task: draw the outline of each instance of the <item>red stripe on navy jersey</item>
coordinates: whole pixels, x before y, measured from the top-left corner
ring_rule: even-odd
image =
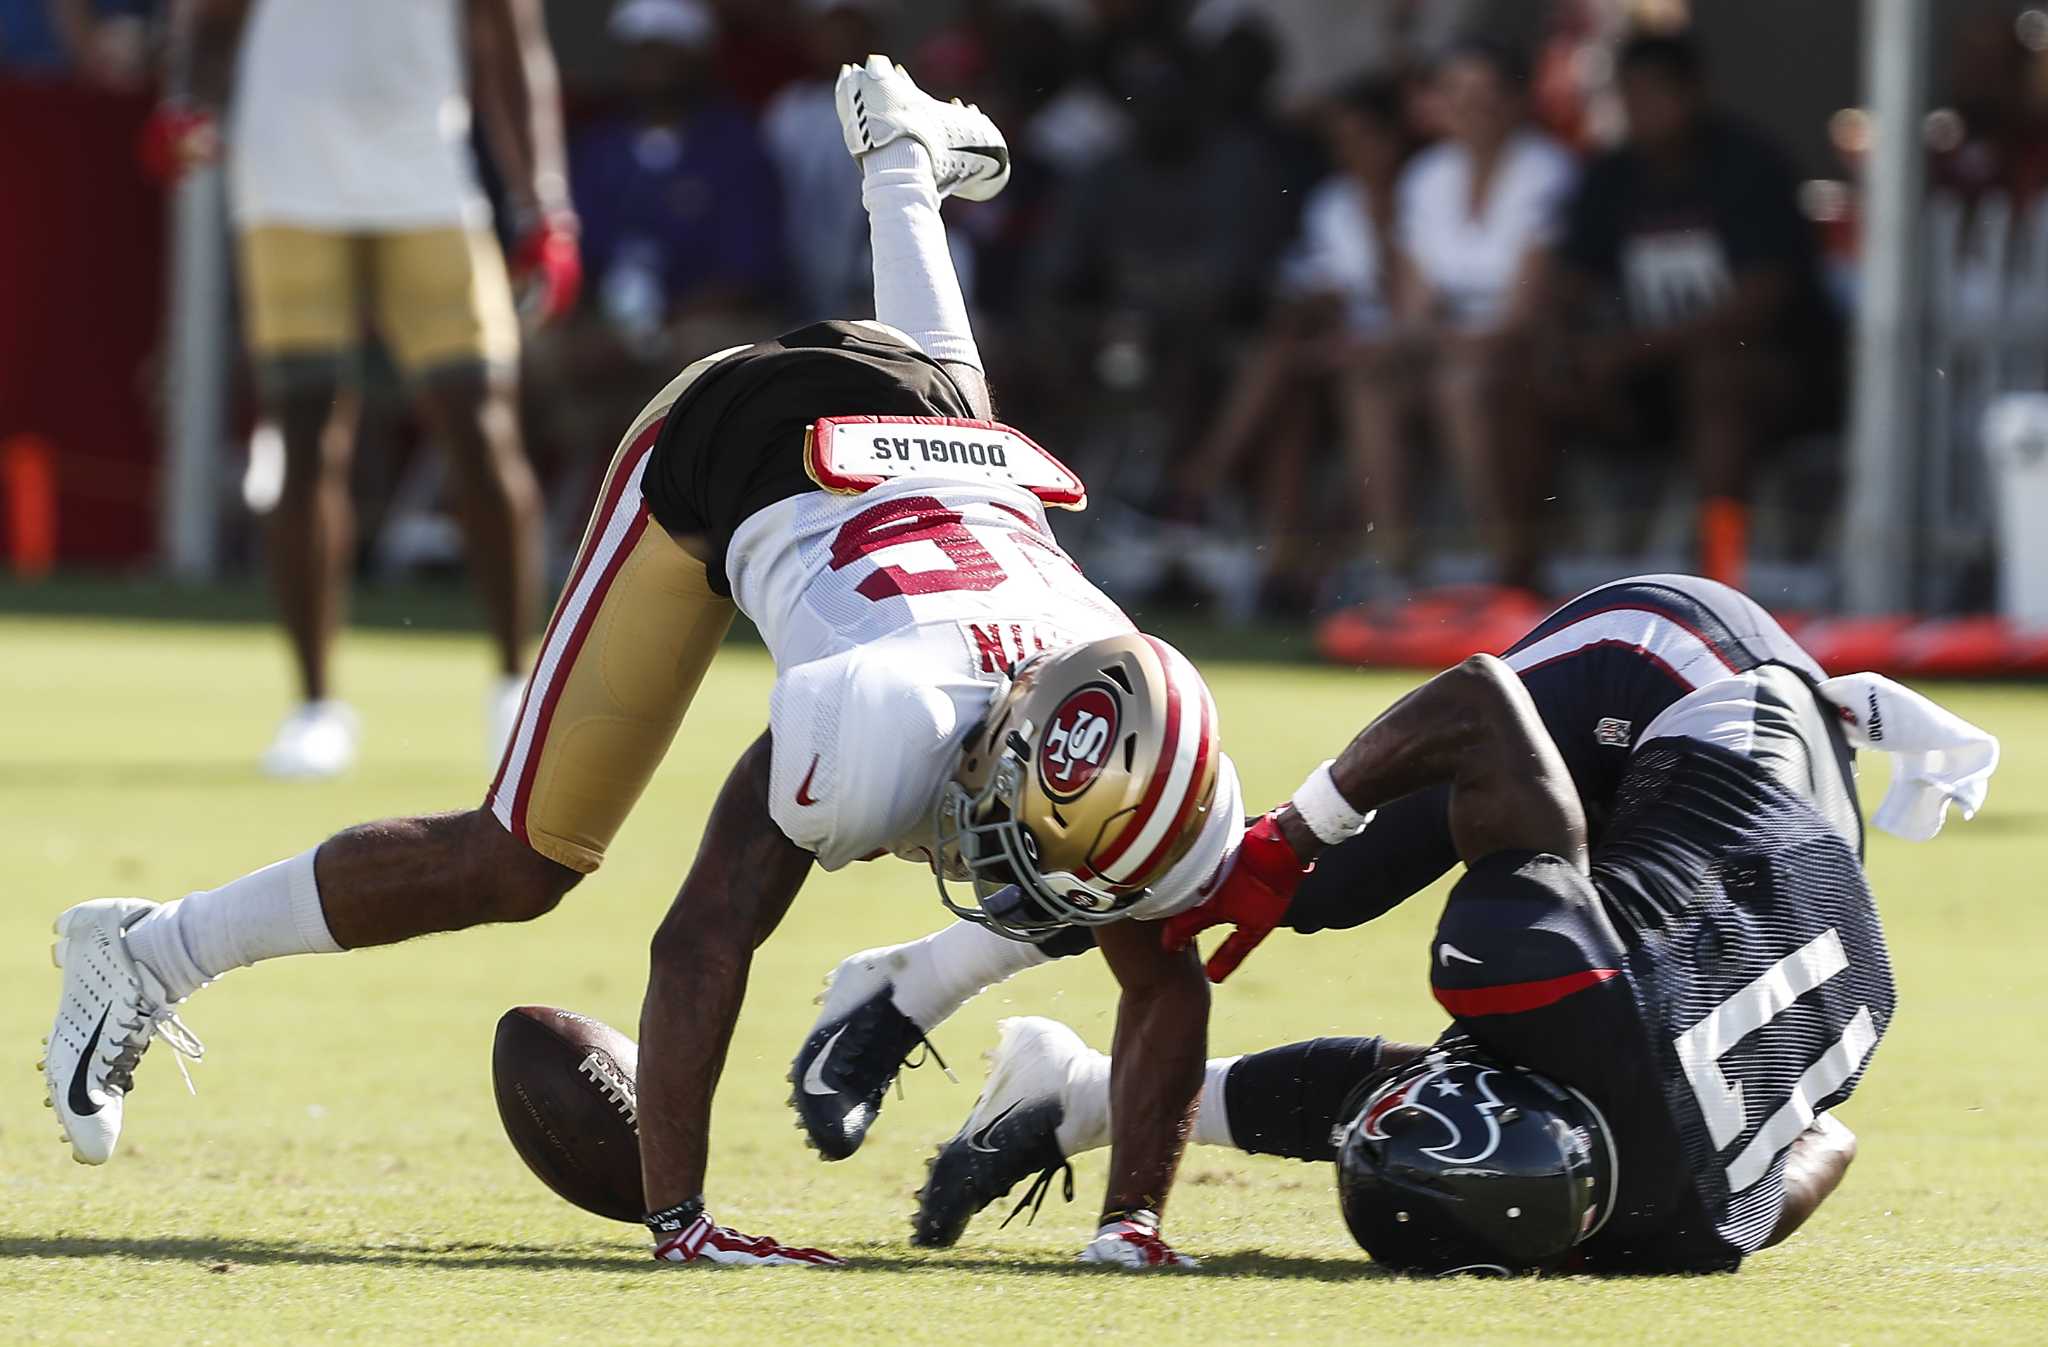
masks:
[[[1690,634],[1732,673],[1744,672],[1757,662],[1740,649],[1730,650],[1732,638],[1722,639],[1710,636],[1698,626],[1676,615],[1663,605],[1649,603],[1639,599],[1631,599],[1572,614],[1569,620],[1552,627],[1547,620],[1504,652],[1502,658],[1506,659],[1529,645],[1568,633],[1573,627],[1602,615],[1617,612],[1640,612],[1671,625]]]
[[[1683,690],[1690,692],[1701,686],[1680,673],[1668,663],[1640,643],[1623,640],[1610,639],[1592,641],[1515,671],[1518,677],[1526,678],[1529,674],[1598,649],[1614,649],[1638,655],[1668,677]],[[1719,652],[1713,652],[1719,658]]]
[[[1452,1016],[1463,1017],[1521,1013],[1551,1005],[1581,990],[1601,984],[1618,975],[1616,969],[1589,969],[1555,978],[1469,989],[1434,987],[1435,998]]]

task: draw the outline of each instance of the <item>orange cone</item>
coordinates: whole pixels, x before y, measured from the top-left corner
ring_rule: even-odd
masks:
[[[31,434],[20,434],[0,446],[0,495],[4,495],[9,564],[17,577],[36,580],[48,575],[55,565],[57,532],[57,492],[55,451],[47,440]]]
[[[1707,577],[1739,589],[1744,585],[1749,525],[1749,507],[1742,501],[1726,497],[1711,497],[1702,504],[1699,525],[1700,557],[1701,572]]]

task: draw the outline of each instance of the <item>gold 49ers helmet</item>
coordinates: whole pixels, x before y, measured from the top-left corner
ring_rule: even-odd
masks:
[[[1161,640],[1132,632],[1041,654],[1020,665],[963,747],[960,763],[937,809],[935,870],[942,900],[954,913],[1019,939],[1036,940],[1067,924],[1097,925],[1116,920],[1145,898],[1148,889],[1194,846],[1216,801],[1220,757],[1216,709],[1204,681],[1188,659]],[[973,901],[956,902],[948,880],[969,882]]]

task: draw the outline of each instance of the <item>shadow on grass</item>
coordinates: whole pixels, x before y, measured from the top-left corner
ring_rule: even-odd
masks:
[[[164,1236],[127,1239],[79,1236],[0,1236],[0,1260],[114,1258],[199,1264],[219,1272],[263,1266],[431,1268],[454,1270],[503,1270],[619,1272],[657,1272],[667,1270],[637,1250],[567,1245],[534,1245],[469,1242],[410,1245],[351,1244],[230,1237]],[[852,1270],[870,1273],[946,1274],[952,1272],[1074,1276],[1090,1272],[1067,1257],[950,1252],[926,1254],[906,1249],[899,1252],[851,1254],[847,1263]],[[1386,1280],[1390,1275],[1361,1258],[1289,1256],[1246,1250],[1205,1259],[1204,1273],[1271,1280],[1359,1281]]]
[[[280,1265],[289,1266],[435,1267],[457,1269],[579,1270],[613,1272],[656,1270],[647,1255],[624,1250],[608,1251],[560,1245],[511,1245],[474,1242],[412,1245],[344,1244],[229,1237],[218,1238],[178,1236],[131,1238],[14,1236],[0,1238],[0,1262],[17,1259],[127,1258],[151,1262],[186,1262],[209,1265],[219,1272],[239,1267]]]

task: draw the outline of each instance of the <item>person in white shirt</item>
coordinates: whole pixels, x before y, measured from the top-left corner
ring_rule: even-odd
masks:
[[[486,607],[499,673],[485,704],[489,752],[502,745],[517,709],[542,581],[541,499],[518,432],[516,382],[520,331],[511,282],[471,160],[471,89],[511,204],[522,300],[536,317],[552,317],[570,306],[580,279],[576,222],[568,200],[553,60],[537,0],[208,0],[194,6],[192,105],[160,112],[186,163],[216,142],[212,127],[233,94],[226,143],[246,335],[266,415],[281,431],[286,459],[282,495],[267,524],[269,559],[303,694],[262,760],[275,777],[326,777],[349,767],[356,753],[356,716],[330,685],[330,652],[343,614],[355,543],[348,467],[354,434],[353,358],[372,327],[397,365],[428,433],[449,454],[472,568]],[[628,7],[661,9],[659,0],[632,0]]]
[[[1414,158],[1399,182],[1392,296],[1405,358],[1384,363],[1355,397],[1353,415],[1370,450],[1361,466],[1367,475],[1388,483],[1402,481],[1398,460],[1408,419],[1420,397],[1442,447],[1454,464],[1502,583],[1528,586],[1536,577],[1538,554],[1532,518],[1537,447],[1528,441],[1521,354],[1534,293],[1530,283],[1556,234],[1576,170],[1569,152],[1525,123],[1522,67],[1509,53],[1481,42],[1454,48],[1435,75],[1448,129],[1447,138]],[[1405,503],[1381,498],[1374,510],[1376,527],[1405,514]]]
[[[1255,450],[1259,460],[1260,532],[1269,548],[1263,607],[1301,606],[1314,597],[1322,555],[1310,546],[1306,492],[1309,442],[1317,399],[1331,393],[1358,476],[1363,518],[1378,521],[1372,537],[1381,556],[1404,555],[1405,529],[1394,528],[1402,493],[1388,494],[1391,475],[1378,471],[1382,456],[1366,437],[1374,429],[1355,415],[1363,370],[1385,357],[1392,320],[1390,290],[1396,183],[1410,144],[1397,91],[1386,83],[1368,81],[1354,85],[1322,108],[1318,124],[1335,169],[1315,185],[1305,201],[1297,236],[1280,262],[1273,317],[1239,373],[1214,425],[1176,482],[1165,513],[1196,519]]]

